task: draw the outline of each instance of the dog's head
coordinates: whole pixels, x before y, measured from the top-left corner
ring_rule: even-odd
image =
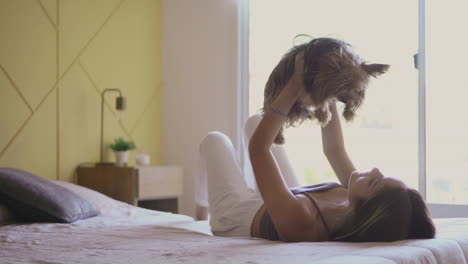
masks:
[[[345,104],[343,115],[348,121],[353,119],[357,110],[364,100],[369,77],[376,77],[388,70],[389,65],[381,64],[369,64],[362,61],[352,50],[350,45],[340,40],[329,38],[319,38],[311,41],[301,47],[304,51],[304,86],[310,98],[305,98],[303,103],[311,105],[315,108],[315,116],[324,126],[330,119],[328,108],[328,103],[332,100],[339,100]]]
[[[301,123],[307,119],[317,119],[321,125],[325,125],[332,119],[328,104],[334,100],[338,100],[346,104],[342,115],[348,121],[353,119],[357,110],[364,100],[367,86],[370,77],[376,77],[388,70],[389,65],[381,64],[371,64],[364,62],[352,50],[350,45],[341,40],[330,38],[318,38],[312,40],[308,43],[296,46],[286,53],[270,75],[265,87],[263,112],[268,106],[279,94],[281,90],[293,75],[295,59],[300,52],[304,52],[304,86],[307,95],[297,101],[289,111],[285,126],[294,126]],[[275,140],[276,143],[284,142],[281,131]]]

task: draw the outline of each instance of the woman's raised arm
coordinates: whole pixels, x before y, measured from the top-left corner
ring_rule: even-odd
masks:
[[[310,218],[310,213],[306,206],[299,201],[290,191],[282,176],[270,149],[276,135],[285,122],[285,114],[288,113],[298,97],[302,94],[303,88],[302,84],[303,58],[298,55],[296,59],[294,74],[274,101],[272,106],[267,106],[263,117],[251,138],[249,144],[249,154],[257,185],[264,202],[264,204],[277,230],[282,238],[289,241],[296,241],[301,240],[306,233],[304,229],[308,224],[305,220]]]
[[[352,172],[356,170],[353,164],[346,151],[340,120],[335,101],[328,106],[332,114],[332,119],[326,126],[321,128],[322,135],[322,139],[323,151],[334,171],[339,180],[343,186],[348,187],[349,178]]]

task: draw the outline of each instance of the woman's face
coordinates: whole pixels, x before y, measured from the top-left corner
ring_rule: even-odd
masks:
[[[354,205],[359,201],[366,200],[370,199],[373,195],[381,191],[396,188],[406,189],[407,187],[402,181],[395,178],[385,177],[376,167],[370,170],[365,172],[360,172],[356,171],[352,173],[349,179],[348,188],[348,198],[351,204]]]

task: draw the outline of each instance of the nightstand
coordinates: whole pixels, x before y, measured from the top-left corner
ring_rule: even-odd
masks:
[[[113,166],[80,166],[77,170],[77,184],[100,192],[114,199],[122,201],[133,205],[137,205],[145,208],[176,213],[179,211],[178,206],[183,190],[183,180],[182,169],[178,167],[162,166],[117,167]]]

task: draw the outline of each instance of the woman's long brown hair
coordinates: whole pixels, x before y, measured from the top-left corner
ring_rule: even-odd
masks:
[[[333,236],[333,240],[338,241],[361,242],[390,242],[398,240],[434,238],[435,234],[435,227],[429,215],[426,204],[419,193],[413,189],[391,189],[379,193],[367,201],[361,202],[356,208],[343,218],[342,226]]]

